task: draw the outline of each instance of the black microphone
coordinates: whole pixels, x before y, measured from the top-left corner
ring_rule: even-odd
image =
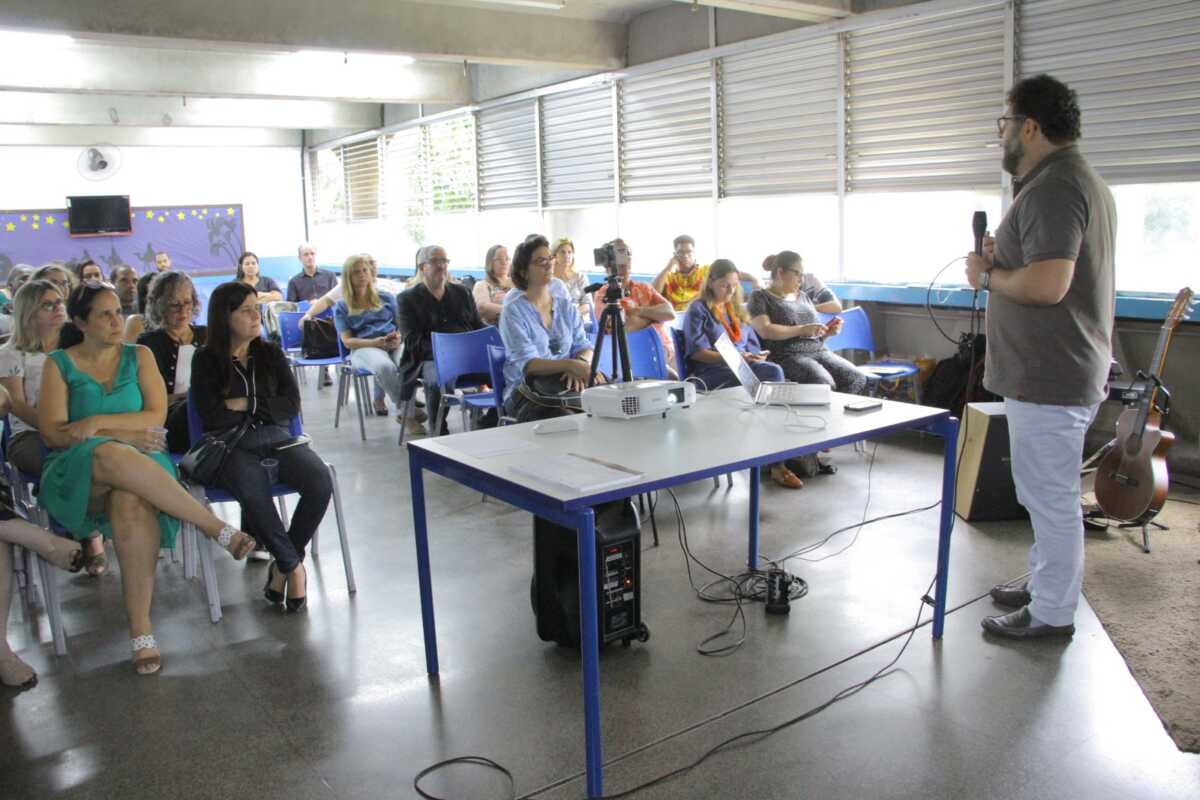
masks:
[[[980,211],[974,212],[972,223],[974,236],[975,252],[976,255],[982,255],[983,240],[987,229],[987,216],[986,211]]]

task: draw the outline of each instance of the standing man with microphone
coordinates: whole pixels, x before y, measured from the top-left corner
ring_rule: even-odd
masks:
[[[986,632],[1013,639],[1071,636],[1083,575],[1083,528],[1079,495],[1084,436],[1103,397],[1110,361],[1114,308],[1116,208],[1110,191],[1075,146],[1082,132],[1076,92],[1047,74],[1021,80],[1007,94],[1007,112],[997,120],[1005,170],[1013,175],[1014,199],[997,230],[993,247],[967,255],[967,280],[974,289],[990,291],[986,316],[987,346],[984,385],[1004,398],[1012,457],[1012,471],[1019,501],[1028,509],[1034,531],[1029,580],[1024,586],[999,585],[990,592],[994,602],[1017,610],[981,621]]]

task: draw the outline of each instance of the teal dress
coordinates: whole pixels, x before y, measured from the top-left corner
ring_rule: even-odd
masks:
[[[52,517],[76,539],[83,540],[99,530],[106,539],[112,537],[111,523],[104,512],[89,515],[88,508],[92,477],[93,450],[113,438],[97,436],[65,449],[52,451],[45,461],[40,482],[39,501]],[[111,391],[107,391],[91,376],[77,368],[65,352],[58,350],[48,355],[57,365],[68,389],[68,418],[71,423],[90,416],[139,412],[144,406],[138,378],[137,345],[123,343],[120,360]],[[159,513],[161,547],[173,548],[179,523],[175,518]],[[176,474],[174,465],[164,452],[152,452],[147,454],[174,478]]]

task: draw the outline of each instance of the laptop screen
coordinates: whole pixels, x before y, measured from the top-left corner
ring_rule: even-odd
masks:
[[[750,366],[743,357],[729,337],[727,333],[723,332],[715,343],[715,348],[722,357],[726,364],[734,373],[752,399],[756,399],[760,383]]]

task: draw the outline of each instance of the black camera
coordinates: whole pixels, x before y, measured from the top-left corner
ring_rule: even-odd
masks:
[[[593,249],[594,262],[595,266],[604,268],[607,273],[611,275],[616,273],[618,259],[618,255],[616,249],[612,243],[606,243],[600,247]]]

